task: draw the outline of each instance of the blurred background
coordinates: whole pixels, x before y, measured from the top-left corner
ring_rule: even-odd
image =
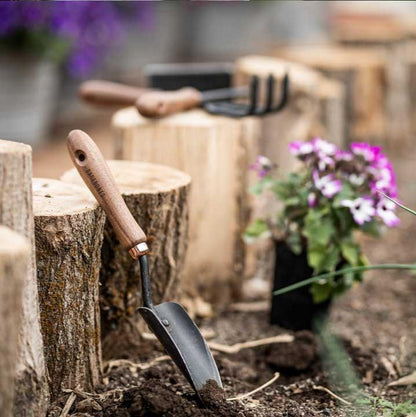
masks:
[[[109,132],[111,110],[93,108],[81,103],[77,96],[78,86],[84,79],[97,78],[124,82],[135,85],[143,85],[143,69],[146,64],[174,62],[231,62],[245,54],[275,55],[279,47],[299,44],[306,45],[337,43],[389,45],[402,42],[406,45],[416,37],[416,2],[367,2],[234,1],[226,2],[192,1],[122,2],[18,2],[1,1],[0,7],[0,138],[26,142],[34,147],[34,175],[57,177],[70,162],[65,160],[59,163],[59,150],[68,129],[77,127],[95,129],[98,137],[102,137],[105,154],[111,155]],[[414,82],[409,81],[405,88],[407,96],[399,99],[409,104],[414,96]],[[50,164],[51,158],[58,158],[54,164]]]

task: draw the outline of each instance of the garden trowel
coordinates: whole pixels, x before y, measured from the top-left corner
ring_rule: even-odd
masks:
[[[85,133],[79,130],[74,130],[69,134],[67,142],[69,152],[75,166],[86,184],[105,211],[121,244],[140,265],[143,306],[138,310],[148,325],[198,394],[209,381],[215,381],[222,389],[222,384],[216,364],[208,347],[198,328],[181,305],[174,302],[167,302],[156,305],[152,303],[149,268],[147,254],[149,250],[146,236],[131,214],[118,190],[113,177],[99,149],[90,137]]]

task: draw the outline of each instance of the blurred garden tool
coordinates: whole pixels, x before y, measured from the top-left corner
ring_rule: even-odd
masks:
[[[137,100],[141,97],[142,94],[152,91],[156,91],[154,89],[140,88],[112,82],[101,80],[90,80],[82,83],[78,91],[79,95],[85,102],[96,105],[113,106],[133,106]]]
[[[274,104],[275,78],[271,75],[268,76],[266,83],[266,101],[264,106],[259,105],[259,76],[253,76],[250,85],[249,103],[235,103],[230,101],[226,102],[215,102],[207,103],[204,107],[209,113],[234,117],[242,117],[252,115],[262,115],[279,112],[286,106],[289,98],[289,77],[286,73],[282,82],[281,98],[278,104]],[[146,94],[141,97],[144,98]]]
[[[131,214],[118,190],[113,177],[100,151],[91,138],[85,133],[79,130],[75,130],[69,133],[67,143],[69,152],[74,164],[86,184],[105,211],[121,244],[140,265],[142,290],[143,307],[138,308],[140,313],[148,325],[198,394],[207,383],[212,380],[222,387],[221,381],[217,367],[210,351],[198,328],[180,304],[172,302],[166,302],[155,306],[152,302],[147,254],[149,250],[146,241],[146,236]]]

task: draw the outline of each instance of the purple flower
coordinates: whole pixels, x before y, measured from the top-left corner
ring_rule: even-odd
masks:
[[[362,173],[359,174],[353,173],[348,176],[348,178],[349,182],[353,185],[355,186],[359,186],[363,185],[366,179],[366,176]]]
[[[289,148],[290,151],[293,155],[298,156],[303,156],[310,155],[314,150],[314,148],[311,142],[293,141],[295,142],[290,143]]]
[[[331,198],[338,193],[342,188],[342,184],[340,180],[336,178],[334,174],[329,174],[323,177],[319,177],[318,171],[314,170],[312,176],[313,174],[313,179],[315,187],[320,190],[323,195],[328,198]]]
[[[355,155],[363,157],[365,161],[370,162],[376,160],[382,148],[378,147],[374,147],[367,143],[359,143],[355,142],[350,145],[351,150]]]
[[[314,138],[312,142],[314,149],[317,154],[331,156],[336,154],[337,148],[335,145],[328,142],[317,137],[318,138]]]
[[[312,208],[316,206],[317,204],[317,194],[312,192],[308,195],[307,199],[308,203],[308,207]]]
[[[372,198],[368,196],[364,197],[360,197],[353,200],[344,200],[340,203],[345,207],[348,207],[350,211],[353,216],[354,220],[357,224],[362,225],[366,222],[370,222],[376,213],[376,209],[374,207],[374,202]]]
[[[98,2],[76,1],[33,2],[0,1],[0,40],[7,46],[24,50],[30,43],[30,39],[34,31],[51,41],[45,46],[40,45],[40,53],[48,54],[54,47],[54,41],[67,41],[69,47],[67,65],[70,73],[76,76],[88,76],[94,70],[125,37],[127,23],[134,23],[146,28],[154,21],[151,12],[154,6],[140,2]]]
[[[320,171],[324,171],[328,168],[333,168],[335,164],[333,159],[329,156],[325,154],[321,153],[318,153],[318,159],[317,164],[318,162],[318,168]]]
[[[337,150],[335,154],[335,160],[338,161],[346,161],[348,162],[353,160],[353,155],[351,152],[342,150]]]
[[[268,173],[272,170],[273,166],[273,165],[269,158],[265,157],[265,156],[260,155],[256,158],[256,162],[248,167],[252,170],[256,171],[259,178],[260,179],[261,179],[268,175]]]
[[[400,219],[394,213],[396,206],[392,201],[384,197],[377,203],[376,212],[377,214],[385,224],[389,227],[395,227],[400,223]]]

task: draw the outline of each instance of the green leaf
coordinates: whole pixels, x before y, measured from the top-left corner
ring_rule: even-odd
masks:
[[[307,237],[309,245],[314,247],[317,246],[324,247],[329,244],[330,241],[335,232],[334,225],[329,217],[323,218],[322,213],[317,210],[309,210],[309,211],[305,218],[305,226],[303,232],[304,236]]]
[[[244,235],[245,240],[249,243],[258,238],[263,237],[268,237],[270,233],[269,227],[267,223],[262,219],[257,219],[246,228]]]
[[[314,272],[327,271],[334,271],[339,263],[340,261],[340,251],[337,246],[333,245],[330,245],[326,250],[324,253],[324,257],[322,262],[320,266],[320,270]]]
[[[330,282],[325,282],[327,283],[315,283],[311,285],[311,287],[310,291],[311,291],[314,303],[320,303],[325,301],[330,298],[330,297],[332,293],[332,288]]]
[[[356,266],[359,264],[360,250],[359,246],[355,243],[349,240],[343,240],[340,245],[341,247],[341,252],[344,259],[352,266]]]
[[[313,271],[319,271],[322,263],[325,256],[325,251],[321,248],[310,249],[308,248],[307,254],[308,262],[309,266],[315,270]]]
[[[333,207],[337,208],[338,207],[342,207],[341,201],[346,200],[353,199],[354,197],[354,192],[351,186],[347,183],[343,181],[342,183],[342,187],[339,193],[334,197],[333,202]]]

